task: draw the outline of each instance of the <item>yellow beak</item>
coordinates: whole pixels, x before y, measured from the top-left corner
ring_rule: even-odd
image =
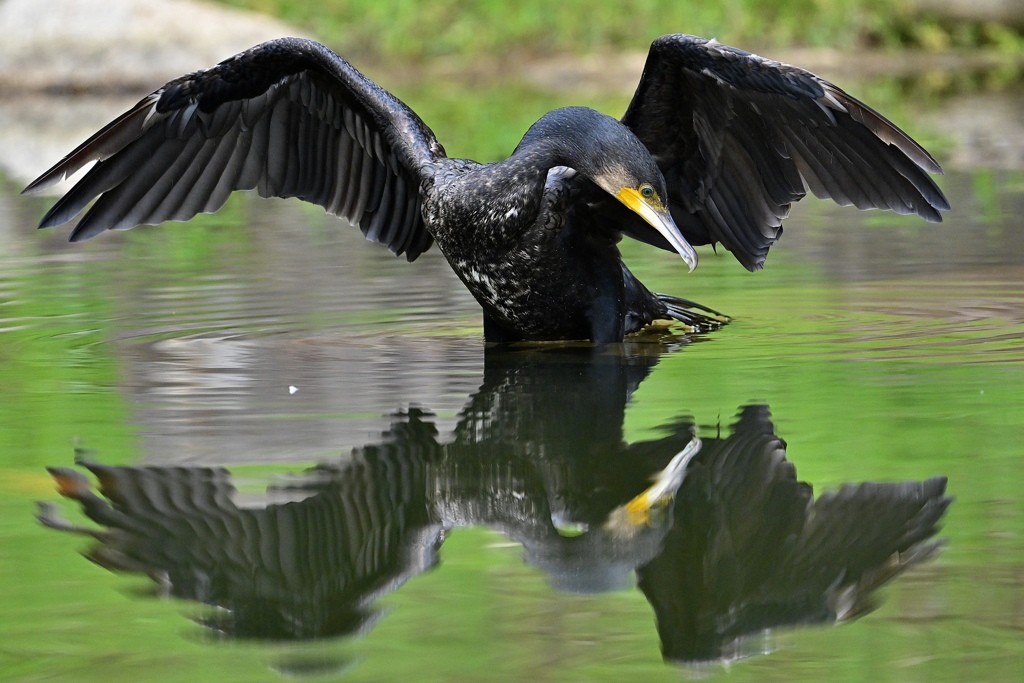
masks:
[[[628,187],[624,187],[616,193],[615,197],[631,210],[636,213],[659,232],[681,256],[691,271],[697,266],[697,255],[692,246],[688,243],[679,230],[667,209],[662,205],[655,206],[642,197],[638,190]]]

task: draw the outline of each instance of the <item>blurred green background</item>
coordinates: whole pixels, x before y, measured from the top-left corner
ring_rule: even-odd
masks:
[[[634,2],[595,2],[591,0],[527,0],[511,3],[500,0],[315,0],[222,0],[230,5],[274,14],[306,28],[331,44],[344,45],[350,54],[424,58],[441,56],[522,55],[637,49],[663,33],[684,32],[762,48],[804,46],[849,49],[867,46],[905,46],[936,50],[955,48],[981,48],[1020,53],[1024,44],[1013,10],[1001,22],[986,14],[970,14],[971,2],[962,3],[968,17],[942,10],[947,3],[911,2],[907,0],[726,0],[717,3],[698,0],[641,0]]]

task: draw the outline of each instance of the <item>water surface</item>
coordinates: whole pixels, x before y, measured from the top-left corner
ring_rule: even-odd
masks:
[[[677,680],[679,676],[739,680],[1009,680],[1024,667],[1024,488],[1021,465],[1024,430],[1024,174],[995,169],[951,172],[941,180],[954,208],[942,225],[815,202],[798,206],[764,272],[748,275],[729,256],[702,249],[700,269],[689,276],[676,258],[638,244],[622,245],[630,266],[652,289],[686,296],[735,316],[730,327],[698,338],[657,338],[599,350],[550,348],[495,355],[482,344],[479,310],[434,249],[411,266],[315,208],[239,195],[215,216],[67,245],[64,232],[33,230],[49,200],[18,196],[19,183],[4,180],[0,197],[0,475],[0,572],[6,615],[0,630],[0,678],[7,680],[276,680],[293,675],[354,680]],[[113,573],[82,558],[96,542],[45,528],[33,519],[35,501],[47,501],[71,524],[101,528],[56,492],[45,466],[68,468],[97,481],[76,459],[108,467],[107,494],[154,525],[96,560],[132,570]],[[921,482],[942,475],[955,501],[938,522],[943,548],[929,557],[876,557],[900,519],[899,482]],[[648,509],[631,504],[658,476],[671,481],[672,462],[696,434],[703,442],[687,480]],[[840,486],[860,486],[868,505],[839,516]],[[799,538],[815,539],[820,554],[797,552]],[[833,520],[832,534],[811,534],[814,521]],[[193,600],[204,596],[230,610],[214,610]]]

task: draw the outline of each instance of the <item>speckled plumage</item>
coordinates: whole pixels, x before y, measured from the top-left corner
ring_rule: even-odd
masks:
[[[98,198],[72,232],[72,240],[86,239],[106,230],[176,220],[219,209],[233,190],[256,189],[262,196],[300,197],[358,225],[367,237],[412,260],[436,241],[454,270],[483,307],[485,336],[490,341],[577,339],[614,342],[657,319],[679,320],[698,328],[718,325],[724,319],[694,303],[650,292],[625,268],[616,245],[623,234],[680,254],[692,269],[697,260],[690,244],[720,243],[751,271],[761,267],[791,205],[810,191],[843,204],[891,209],[937,221],[948,202],[928,175],[941,170],[927,152],[876,112],[811,73],[694,36],[670,35],[654,41],[638,90],[621,121],[579,106],[549,112],[530,129],[508,160],[488,165],[450,157],[416,113],[330,50],[309,40],[282,39],[259,45],[216,66],[169,82],[102,130],[27,187],[29,193],[49,187],[93,161],[98,162],[42,219],[40,228],[65,223]]]
[[[484,309],[487,338],[493,341],[580,339],[615,341],[649,323],[657,314],[667,315],[667,308],[638,282],[627,292],[625,279],[629,277],[616,246],[620,228],[600,226],[592,214],[609,202],[607,194],[568,163],[578,152],[565,149],[571,133],[561,136],[528,134],[525,141],[507,161],[484,165],[461,159],[438,161],[432,180],[425,184],[423,213],[427,226],[449,263]],[[606,139],[618,133],[634,137],[620,123],[595,111],[574,109],[552,111],[538,126],[574,123],[580,138],[598,134]],[[587,166],[577,157],[574,166]],[[649,173],[658,173],[652,161]]]

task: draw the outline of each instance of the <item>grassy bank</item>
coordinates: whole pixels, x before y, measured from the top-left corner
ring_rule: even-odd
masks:
[[[273,14],[303,27],[330,44],[343,45],[350,56],[418,58],[488,55],[498,57],[606,50],[640,49],[655,37],[670,32],[694,33],[749,47],[830,46],[845,49],[867,46],[909,46],[936,49],[983,46],[1016,51],[1024,50],[1021,34],[1007,27],[958,23],[954,26],[909,16],[904,0],[726,0],[717,3],[698,0],[641,0],[637,2],[596,2],[592,0],[524,0],[515,4],[497,0],[433,0],[428,3],[404,0],[220,0],[231,5]]]

